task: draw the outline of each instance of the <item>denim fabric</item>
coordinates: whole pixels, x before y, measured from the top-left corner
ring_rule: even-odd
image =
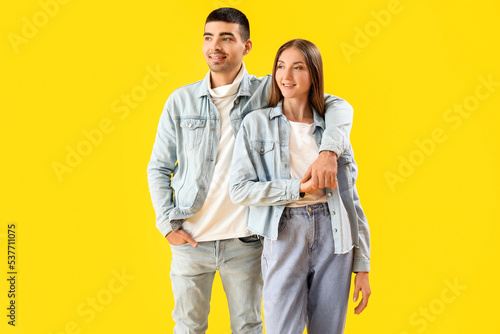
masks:
[[[209,191],[209,186],[212,180],[220,136],[220,115],[210,96],[208,87],[210,72],[204,80],[179,88],[171,94],[166,103],[158,125],[158,129],[148,169],[148,179],[151,196],[156,215],[156,226],[163,235],[180,228],[185,219],[197,213],[203,204]],[[327,127],[320,150],[334,151],[339,155],[348,149],[353,112],[352,107],[344,100],[334,96],[325,96],[325,106]],[[261,78],[250,76],[246,70],[230,113],[231,125],[235,136],[244,117],[253,110],[264,108],[267,104],[268,90],[271,79],[271,75]]]
[[[213,279],[218,269],[228,302],[231,322],[231,331],[235,334],[255,334],[262,333],[261,304],[262,288],[261,265],[262,244],[259,237],[254,236],[250,237],[197,243],[198,247],[194,248],[187,243],[179,246],[171,246],[172,254],[171,273],[170,273],[175,305],[172,315],[175,323],[174,334],[194,334],[205,333],[208,327],[208,319]]]
[[[281,102],[277,107],[259,110],[254,112],[245,118],[236,139],[230,176],[230,195],[234,203],[250,206],[248,224],[249,229],[255,233],[271,239],[276,239],[278,235],[278,224],[285,205],[299,199],[300,180],[290,179],[290,166],[289,143],[290,126],[282,111]],[[338,168],[337,175],[339,187],[335,189],[326,188],[327,198],[331,213],[331,221],[333,238],[335,242],[335,254],[345,253],[355,247],[353,272],[370,271],[370,244],[368,223],[361,207],[355,184],[357,176],[357,166],[354,160],[352,149],[349,144],[348,150],[338,159]],[[313,107],[314,125],[313,135],[319,147],[321,143],[325,127],[324,120]],[[349,219],[340,219],[340,198],[348,214]]]
[[[331,236],[332,232],[329,209],[326,202],[309,206],[285,208],[279,223],[278,240],[265,239],[262,260],[262,271],[264,280],[263,297],[265,328],[267,334],[302,334],[306,325],[308,334],[342,334],[344,328],[350,287],[353,256],[352,250],[344,254],[334,254],[334,242]]]

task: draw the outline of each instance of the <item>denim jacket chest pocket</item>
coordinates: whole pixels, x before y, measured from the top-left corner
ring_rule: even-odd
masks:
[[[191,150],[195,147],[199,146],[201,142],[202,138],[206,125],[206,119],[202,118],[181,118],[180,122],[180,126],[182,130],[182,137],[184,142],[184,146],[187,150]]]
[[[249,143],[250,149],[254,158],[253,160],[261,163],[255,164],[256,171],[260,181],[270,181],[274,177],[275,173],[275,167],[277,164],[275,150],[275,143],[255,140],[250,140]]]
[[[337,161],[337,177],[338,181],[339,189],[341,193],[348,190],[352,189],[354,183],[353,180],[353,176],[351,171],[352,165],[352,157],[344,154]]]

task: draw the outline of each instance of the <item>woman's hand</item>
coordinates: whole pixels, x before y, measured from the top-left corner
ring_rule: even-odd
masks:
[[[300,185],[299,192],[301,193],[305,193],[312,192],[318,189],[318,188],[314,183],[312,178],[310,178],[306,181],[300,181],[302,182]]]
[[[359,304],[354,309],[355,314],[359,314],[367,307],[369,296],[370,298],[371,292],[369,282],[368,272],[360,272],[356,274],[355,280],[355,284],[353,298],[353,302],[357,302],[359,295],[360,290],[362,294],[362,298]]]

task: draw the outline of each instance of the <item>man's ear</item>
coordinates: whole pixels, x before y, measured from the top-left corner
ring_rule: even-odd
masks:
[[[242,55],[246,55],[251,51],[252,47],[252,42],[249,38],[245,43],[245,47],[244,54]]]

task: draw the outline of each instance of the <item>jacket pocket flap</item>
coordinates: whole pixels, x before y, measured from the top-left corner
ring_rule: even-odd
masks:
[[[205,127],[206,123],[206,120],[204,119],[188,118],[186,119],[181,119],[180,124],[181,127],[184,128],[195,129],[201,127]]]
[[[264,154],[274,149],[274,143],[272,142],[251,142],[250,145],[252,149],[260,153],[260,154]]]

